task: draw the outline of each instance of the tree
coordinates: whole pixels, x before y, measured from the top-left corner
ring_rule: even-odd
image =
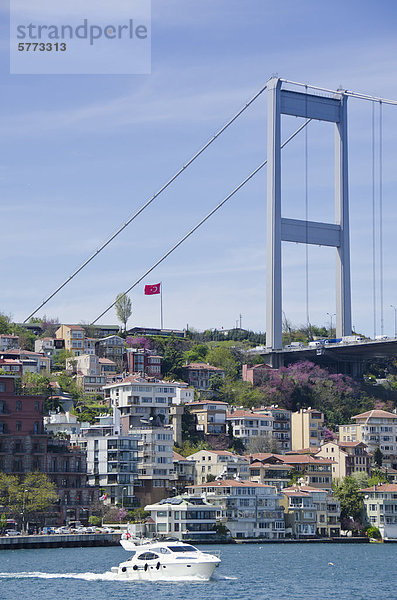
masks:
[[[266,432],[262,435],[252,436],[249,440],[247,446],[247,451],[249,454],[264,453],[276,453],[280,452],[280,442],[274,439],[271,432]]]
[[[383,458],[383,454],[380,449],[381,448],[377,447],[374,452],[373,455],[373,460],[374,464],[378,467],[380,467],[382,466]]]
[[[363,510],[363,501],[362,494],[359,493],[360,485],[358,481],[355,478],[347,476],[334,485],[334,490],[335,496],[339,499],[341,507],[341,520],[343,520],[345,524],[352,523],[356,523],[361,521],[361,517]]]
[[[180,344],[174,337],[171,337],[166,345],[163,357],[162,368],[164,376],[175,379],[181,379],[182,377],[183,358],[181,349]]]
[[[28,473],[22,481],[18,476],[0,473],[0,504],[5,508],[5,512],[23,524],[21,528],[25,529],[25,523],[34,515],[44,512],[57,501],[56,485],[50,481],[46,474],[38,472],[33,473]]]
[[[118,320],[124,325],[124,330],[127,331],[127,323],[132,313],[132,303],[130,298],[125,294],[121,293],[117,295],[116,300],[115,307]]]

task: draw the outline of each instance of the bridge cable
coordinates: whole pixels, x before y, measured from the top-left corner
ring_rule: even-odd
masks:
[[[171,254],[188,238],[216,212],[233,196],[251,180],[267,163],[267,159],[253,171],[230,193],[196,225],[186,234],[139,278],[124,292],[119,297],[123,297],[127,294],[134,288],[149,274]],[[299,133],[307,126],[311,119],[307,119],[304,123],[281,144],[281,150]],[[96,319],[92,321],[91,325],[93,325],[103,316],[116,304],[117,300],[116,300],[105,309]]]
[[[148,201],[144,204],[112,235],[87,259],[58,287],[31,313],[27,316],[23,322],[25,323],[34,315],[51,299],[64,287],[101,252],[106,247],[137,217],[163,192],[199,157],[242,113],[267,89],[267,83],[257,93],[224,125],[174,174]]]
[[[376,279],[376,194],[375,157],[375,103],[372,103],[372,273],[373,299],[373,339],[376,339],[377,311]]]
[[[383,302],[384,298],[384,288],[383,265],[383,127],[382,100],[379,103],[379,252],[380,274],[380,332],[382,336],[384,333],[384,306]]]

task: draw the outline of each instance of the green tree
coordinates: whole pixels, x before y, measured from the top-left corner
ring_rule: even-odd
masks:
[[[5,513],[2,513],[0,519],[0,533],[4,533],[7,527],[7,519]]]
[[[228,348],[223,346],[219,346],[210,350],[207,355],[206,360],[209,364],[220,368],[224,371],[226,376],[231,379],[235,379],[237,376],[239,367],[239,363],[232,351]]]
[[[22,481],[18,476],[0,473],[0,503],[5,509],[6,513],[22,523],[22,528],[25,529],[26,522],[34,516],[45,511],[53,505],[57,500],[56,485],[49,480],[46,474],[38,472],[28,473]]]
[[[381,448],[377,447],[374,452],[373,455],[373,460],[374,464],[378,467],[380,467],[382,466],[383,458],[383,454],[380,449]]]
[[[334,484],[334,490],[335,496],[339,499],[341,507],[341,519],[346,521],[351,520],[356,521],[360,521],[363,510],[363,501],[362,494],[359,493],[360,485],[358,481],[352,477],[347,476]]]
[[[124,326],[124,330],[127,331],[127,323],[132,313],[132,303],[130,298],[125,294],[121,293],[117,295],[115,304],[116,314],[118,319]]]
[[[175,379],[181,379],[182,377],[183,357],[181,347],[179,342],[172,336],[165,347],[162,364],[162,368],[164,376]]]

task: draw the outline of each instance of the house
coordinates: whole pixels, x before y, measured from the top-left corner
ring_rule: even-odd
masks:
[[[392,483],[376,485],[367,488],[361,489],[360,492],[363,496],[366,518],[368,523],[372,526],[378,527],[383,538],[388,539],[397,540],[397,484]]]
[[[216,512],[220,511],[220,507],[208,502],[199,496],[196,497],[184,495],[164,499],[157,503],[145,506],[145,511],[149,511],[154,522],[154,536],[170,536],[182,541],[186,540],[198,542],[202,542],[211,541],[216,534]]]
[[[201,400],[187,404],[186,406],[191,413],[196,416],[197,420],[196,428],[204,434],[226,434],[226,419],[228,404],[222,401],[210,400]]]
[[[161,375],[162,356],[156,355],[153,351],[140,348],[126,348],[126,354],[127,372],[131,374],[138,373],[153,377],[160,377]]]
[[[196,362],[194,363],[190,363],[184,366],[182,370],[183,372],[183,377],[189,384],[191,386],[200,391],[207,391],[210,387],[211,378],[216,375],[217,375],[223,378],[225,374],[223,370],[217,367],[201,362]]]
[[[253,409],[254,413],[262,414],[273,418],[273,439],[277,444],[281,451],[286,452],[291,450],[291,411],[286,409],[281,408],[277,405],[270,406]]]
[[[0,334],[0,352],[9,351],[7,350],[14,349],[18,349],[19,347],[19,336],[10,334]]]
[[[234,438],[235,437],[240,439],[246,447],[252,437],[262,436],[268,440],[270,448],[271,450],[273,434],[273,424],[274,418],[270,415],[265,415],[259,414],[251,410],[232,410],[226,414],[227,425],[231,426]]]
[[[351,417],[356,422],[353,424],[339,426],[339,438],[341,442],[354,441],[364,442],[367,446],[369,452],[374,452],[378,447],[383,455],[383,464],[388,467],[397,468],[397,414],[381,410],[372,410]]]
[[[263,378],[268,372],[273,370],[273,368],[266,364],[258,364],[251,367],[243,363],[242,368],[242,380],[250,383],[255,386],[260,384]]]
[[[274,455],[270,454],[264,454],[262,459],[257,458],[250,460],[249,471],[249,479],[255,482],[273,486],[277,488],[280,492],[284,488],[288,487],[291,479],[292,466],[285,463]],[[247,458],[253,458],[248,456]]]
[[[291,416],[292,440],[292,450],[314,447],[319,447],[323,439],[324,421],[324,414],[320,411],[309,408],[293,412]]]
[[[195,481],[195,461],[183,456],[174,451],[173,454],[173,462],[174,472],[176,476],[175,486],[179,494],[180,493],[185,491],[186,486],[193,485]]]
[[[244,457],[233,453],[229,451],[219,450],[200,450],[188,456],[187,459],[195,462],[195,484],[206,483],[209,477],[213,479],[220,477],[230,478],[235,477],[240,477],[244,479],[248,479],[249,471],[249,461]]]
[[[7,375],[12,375],[18,377],[22,377],[23,371],[23,364],[21,360],[15,359],[4,358],[0,357],[0,371]]]
[[[367,446],[362,442],[343,442],[331,441],[323,444],[315,456],[333,460],[332,469],[332,477],[335,479],[341,479],[347,476],[351,476],[354,472],[363,472],[370,475],[371,458],[366,450]]]
[[[65,344],[65,349],[71,352],[75,356],[79,356],[84,353],[85,345],[85,331],[82,326],[74,325],[61,325],[56,331],[55,335],[57,339],[63,339]]]
[[[205,501],[217,507],[217,520],[228,528],[233,538],[250,538],[283,539],[285,535],[285,529],[283,511],[279,504],[280,497],[275,487],[238,479],[226,479],[195,485],[187,489],[187,493],[192,496],[200,495]]]
[[[110,335],[100,339],[96,341],[95,346],[95,353],[101,358],[106,358],[115,362],[117,366],[117,371],[122,372],[124,369],[124,359],[125,339],[117,335]]]
[[[19,349],[12,349],[3,353],[3,358],[9,358],[19,360],[22,364],[22,370],[23,374],[28,373],[46,374],[50,372],[51,362],[50,358],[40,353]]]
[[[330,490],[332,489],[332,460],[320,457],[316,458],[308,454],[279,454],[255,453],[250,455],[250,459],[251,463],[256,460],[262,460],[269,461],[270,457],[274,457],[282,463],[291,467],[291,475],[294,475],[302,480],[302,484],[316,488]]]

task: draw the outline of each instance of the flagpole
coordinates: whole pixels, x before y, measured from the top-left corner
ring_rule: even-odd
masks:
[[[162,292],[163,288],[162,281],[160,283],[160,307],[161,325],[161,329],[163,329],[163,296]]]

